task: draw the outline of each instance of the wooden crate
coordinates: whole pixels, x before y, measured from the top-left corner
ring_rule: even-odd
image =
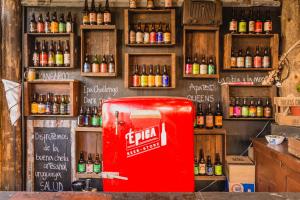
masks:
[[[24,36],[24,43],[23,50],[25,67],[39,69],[71,69],[76,67],[77,63],[77,59],[78,55],[76,46],[76,37],[74,33],[25,33]],[[48,45],[51,41],[52,39],[54,42],[58,42],[59,40],[65,44],[67,40],[69,40],[70,50],[70,54],[71,58],[69,67],[34,67],[33,65],[33,61],[32,59],[36,40],[40,44],[44,41],[48,42]]]
[[[81,35],[81,76],[100,77],[116,77],[118,72],[118,68],[117,45],[117,30],[115,25],[80,25]],[[115,63],[115,73],[83,73],[83,66],[85,59],[85,54],[89,55],[89,62],[93,61],[91,56],[97,55],[102,57],[104,55],[113,55]],[[98,61],[101,62],[101,60]]]
[[[199,153],[200,149],[203,149],[205,160],[207,155],[210,155],[212,159],[212,163],[216,162],[215,161],[215,153],[219,153],[221,161],[223,165],[223,169],[225,165],[226,151],[226,130],[224,129],[200,129],[196,128],[198,129],[194,129],[194,154],[199,160]],[[196,175],[195,180],[208,181],[217,180],[222,181],[220,180],[224,180],[227,178],[224,176],[197,176]],[[224,174],[224,170],[223,170],[223,174]]]
[[[279,38],[278,34],[226,34],[224,37],[224,45],[223,70],[246,71],[268,71],[279,68],[278,67],[279,49]],[[271,58],[271,68],[231,68],[231,52],[232,50],[237,51],[241,48],[245,54],[246,49],[249,47],[252,53],[252,56],[255,52],[256,48],[257,45],[261,48],[267,47],[270,48]]]
[[[289,115],[289,108],[292,106],[300,106],[300,97],[276,97],[274,98],[275,110],[275,121],[280,125],[299,126],[300,126],[300,116],[293,116]]]
[[[299,158],[300,158],[300,140],[299,138],[291,137],[289,138],[288,139],[288,152]]]
[[[274,118],[230,118],[229,116],[229,112],[230,98],[240,97],[243,98],[251,97],[256,98],[268,98],[273,101],[274,97],[278,96],[277,95],[277,90],[276,86],[251,85],[222,85],[221,88],[221,94],[223,111],[223,115],[225,119],[238,120],[270,120]],[[273,107],[273,115],[274,113],[274,106]],[[272,103],[273,106],[274,102],[270,102]]]
[[[129,53],[131,54],[126,53],[125,56],[125,77],[124,82],[125,88],[136,89],[171,89],[176,87],[176,54],[174,53]],[[167,65],[170,79],[170,87],[133,87],[132,85],[133,79],[132,81],[132,76],[134,72],[134,66],[137,64],[141,66],[141,65],[146,64],[147,66],[147,71],[148,69],[148,65],[153,64],[154,66],[158,64],[162,67],[163,65]]]
[[[24,98],[25,103],[24,101],[25,116],[51,117],[75,117],[78,115],[78,111],[80,100],[80,82],[76,80],[34,80],[36,81],[25,82],[24,87],[25,94]],[[58,95],[70,95],[71,110],[69,115],[44,115],[34,114],[34,115],[30,113],[30,105],[32,98],[33,93],[44,94],[48,94],[46,93],[51,92]]]
[[[184,26],[183,35],[183,72],[183,77],[188,78],[219,78],[219,65],[220,67],[219,58],[219,28],[211,26]],[[197,53],[198,62],[200,62],[203,54],[207,58],[211,56],[215,57],[216,70],[216,74],[212,75],[193,75],[185,74],[185,68],[187,57],[191,57],[193,62],[193,58]]]
[[[91,153],[94,161],[95,159],[96,153],[99,153],[100,157],[102,154],[102,128],[100,127],[95,128],[93,127],[77,127],[75,130],[75,154],[74,158],[76,159],[73,163],[77,163],[80,158],[80,152],[83,151],[85,159],[89,158],[88,157],[88,154]],[[92,173],[90,174],[82,173],[84,174],[77,173],[77,168],[73,168],[76,169],[75,176],[77,179],[82,178],[100,178],[99,174]]]
[[[147,10],[149,9],[125,9],[124,12],[124,27],[125,45],[135,47],[145,47],[149,46],[154,47],[158,47],[171,46],[176,44],[176,10],[174,9],[149,10]],[[165,26],[166,24],[170,24],[171,38],[171,44],[130,44],[129,41],[129,26],[138,24],[139,22],[144,23],[148,23],[149,25],[153,23],[155,23],[155,25],[157,29],[160,22]],[[149,27],[150,31],[151,31],[151,27]]]

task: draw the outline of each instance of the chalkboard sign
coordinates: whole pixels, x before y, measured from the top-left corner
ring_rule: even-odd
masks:
[[[70,128],[59,128],[55,127],[51,128],[45,127],[42,128],[38,127],[34,127],[34,145],[35,149],[34,154],[34,191],[45,191],[50,192],[63,191],[67,191],[71,189],[71,139]]]

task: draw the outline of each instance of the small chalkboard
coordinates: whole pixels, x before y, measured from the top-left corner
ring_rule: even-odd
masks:
[[[34,154],[34,190],[37,191],[55,192],[58,191],[67,191],[71,189],[71,139],[70,128],[55,127],[51,128],[47,127],[39,128],[41,127],[34,127],[34,145],[35,149]]]

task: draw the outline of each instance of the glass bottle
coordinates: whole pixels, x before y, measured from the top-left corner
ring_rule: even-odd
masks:
[[[197,157],[195,157],[194,160],[194,174],[195,176],[199,175],[199,165]]]
[[[45,32],[45,28],[42,14],[40,14],[38,19],[37,26],[37,32],[40,33],[44,33]]]
[[[267,35],[268,34],[272,33],[272,22],[270,12],[270,11],[269,9],[266,13],[266,15],[264,23],[264,31]]]
[[[45,33],[51,33],[51,27],[50,14],[51,13],[47,12],[44,26],[45,29]]]
[[[270,57],[270,52],[268,48],[266,47],[264,50],[264,55],[262,61],[263,68],[270,68],[271,67],[270,60],[271,60]]]
[[[62,14],[60,15],[59,24],[59,33],[65,33],[66,31],[66,23],[64,18],[64,14]]]
[[[141,28],[141,23],[138,23],[138,27],[136,33],[136,43],[139,44],[145,43],[144,42],[144,35]]]
[[[231,55],[231,68],[236,68],[237,66],[237,57],[233,49],[232,48]]]
[[[136,33],[134,25],[132,25],[130,26],[129,37],[129,43],[131,44],[135,44],[136,42]]]
[[[239,98],[236,98],[234,108],[234,117],[239,118],[241,117],[241,114],[242,108],[239,101]]]
[[[232,33],[236,33],[237,31],[237,24],[236,9],[234,8],[232,8],[232,18],[229,24],[229,31]]]
[[[56,115],[60,113],[60,106],[58,96],[54,96],[53,107],[53,114]]]
[[[104,23],[104,17],[101,5],[101,3],[99,3],[97,15],[97,25],[103,25]]]
[[[260,14],[260,9],[258,9],[257,14],[255,25],[255,33],[257,34],[261,34],[263,30],[263,25]]]
[[[230,98],[229,112],[229,116],[230,118],[234,117],[234,98]]]
[[[66,102],[65,101],[65,96],[63,95],[61,96],[60,109],[60,115],[66,115],[66,111],[65,106]]]
[[[84,126],[87,127],[91,126],[91,111],[89,106],[86,111],[86,113],[84,119]]]
[[[133,87],[140,87],[141,86],[141,82],[139,70],[139,66],[137,65],[135,65],[135,70],[133,76]]]
[[[169,87],[170,85],[170,78],[168,73],[167,66],[165,65],[163,66],[162,81],[162,86],[165,87]]]
[[[193,72],[192,70],[194,76],[195,75],[196,75],[200,73],[200,66],[197,60],[197,54],[194,58],[193,67]]]
[[[80,153],[80,158],[77,165],[77,172],[80,173],[85,173],[86,171],[86,161],[84,159],[84,155],[82,151]]]
[[[89,13],[88,2],[89,1],[85,0],[84,7],[82,13],[82,24],[84,25],[88,25],[90,24]]]
[[[100,126],[99,121],[100,123],[99,119],[98,110],[96,106],[93,108],[93,114],[91,118],[91,125],[94,127],[99,127]]]
[[[100,66],[100,72],[103,73],[107,73],[108,71],[108,67],[105,55],[103,55],[102,60]]]
[[[164,43],[166,44],[170,44],[171,42],[171,34],[169,24],[167,24],[166,27],[166,29],[163,35]]]
[[[207,156],[206,172],[206,175],[211,176],[214,174],[213,166],[211,161],[211,157],[209,156]]]
[[[141,87],[148,87],[148,75],[146,71],[146,67],[145,63],[142,67],[141,82]]]
[[[254,68],[261,68],[262,66],[262,56],[260,54],[260,50],[258,46],[256,47],[256,51],[254,59]]]
[[[257,108],[255,104],[254,105],[254,101],[255,100],[251,99],[249,109],[249,117],[255,118],[257,113]]]
[[[78,127],[83,127],[84,125],[84,110],[82,106],[80,109],[80,112],[77,118],[77,123]]]
[[[33,66],[36,67],[38,67],[40,65],[40,61],[39,56],[40,54],[38,46],[38,42],[36,41],[35,40],[35,45],[32,57]]]
[[[111,14],[109,6],[109,2],[110,1],[106,0],[104,14],[103,13],[104,17],[104,24],[106,25],[111,24]]]
[[[214,119],[215,128],[222,128],[223,124],[223,114],[221,110],[220,101],[219,103],[218,101],[216,110],[215,114]]]
[[[86,165],[86,173],[93,173],[93,165],[94,163],[92,159],[92,155],[91,152],[88,156],[88,159]]]
[[[38,104],[39,102],[38,107],[38,114],[45,114],[45,110],[46,112],[45,108],[44,97],[45,96],[41,95],[39,96],[39,100]]]
[[[85,60],[83,67],[83,71],[84,73],[88,73],[92,71],[91,66],[89,62],[89,58],[87,54],[86,53]]]
[[[115,63],[113,55],[111,53],[110,59],[108,65],[108,72],[111,73],[115,73]]]
[[[260,118],[262,118],[264,115],[264,109],[262,104],[261,99],[258,99],[257,103],[257,107],[256,112],[257,110],[256,116]]]
[[[33,12],[31,19],[29,27],[29,32],[34,33],[38,32],[37,31],[37,23],[35,18],[35,14]]]
[[[216,153],[214,168],[214,175],[219,176],[221,176],[223,173],[223,168],[222,164],[220,160],[220,156],[219,153]]]
[[[203,149],[200,149],[199,156],[200,159],[199,164],[199,175],[202,176],[206,174],[206,165],[203,152]]]
[[[208,74],[211,75],[216,74],[216,66],[214,62],[214,58],[212,56],[209,58],[208,69]]]
[[[71,109],[70,104],[70,96],[68,95],[64,95],[65,97],[65,102],[64,106],[65,114],[66,115],[70,114]]]
[[[153,69],[153,65],[150,65],[149,68],[148,83],[148,87],[154,87],[155,85],[155,79]]]
[[[160,66],[158,65],[156,65],[155,81],[155,87],[162,87],[162,76],[160,72]]]
[[[149,44],[150,42],[150,38],[149,27],[147,23],[146,23],[144,28],[143,37],[144,37],[143,40],[144,44]]]
[[[56,50],[55,61],[57,67],[63,67],[64,63],[64,59],[63,54],[61,47],[61,41],[59,40],[57,44]]]
[[[251,52],[249,46],[246,50],[245,63],[245,68],[252,68],[253,66],[252,60],[253,58],[251,54]]]
[[[163,43],[164,40],[163,36],[162,23],[160,22],[158,30],[156,35],[157,37],[156,42],[157,40],[158,45],[159,44]]]
[[[55,65],[55,54],[54,50],[53,41],[51,40],[49,49],[48,54],[48,66],[50,67],[54,67]]]
[[[53,107],[52,106],[51,99],[51,95],[49,92],[47,95],[47,98],[45,106],[45,114],[49,114],[48,115],[52,114]]]
[[[59,31],[59,22],[58,24],[57,15],[55,11],[52,16],[51,27],[51,33],[58,33]]]
[[[248,99],[244,98],[242,108],[242,117],[245,118],[249,117],[249,107],[247,103],[247,100]]]
[[[244,57],[242,49],[240,49],[238,53],[237,62],[237,67],[240,68],[244,68],[245,66],[245,57]]]
[[[129,8],[132,9],[136,9],[137,8],[136,1],[137,0],[129,0]]]
[[[46,44],[45,39],[42,43],[42,46],[39,59],[40,61],[40,66],[42,67],[46,67],[48,64],[48,54],[47,52],[45,42]]]
[[[97,174],[101,173],[102,170],[100,158],[98,153],[97,152],[95,159],[95,161],[93,167],[93,172]]]
[[[69,40],[67,40],[66,43],[63,56],[64,61],[63,62],[65,67],[70,67],[71,57],[70,53]]]
[[[100,67],[99,62],[97,56],[98,55],[95,55],[92,63],[92,72],[95,73],[101,72],[100,71]]]
[[[89,18],[91,26],[92,25],[97,25],[97,14],[95,4],[95,0],[92,0],[91,4],[91,8],[89,14]]]
[[[249,34],[254,34],[255,32],[255,27],[254,12],[252,7],[250,10],[248,24],[248,30]]]
[[[207,74],[208,74],[208,70],[207,61],[204,55],[203,55],[201,60],[200,67],[200,74],[204,75]]]
[[[154,7],[154,0],[147,0],[147,7],[146,5],[147,9],[154,9],[155,5]]]
[[[39,94],[35,93],[34,92],[31,104],[31,114],[37,114],[38,112],[38,100],[37,102],[38,95]]]
[[[214,116],[211,110],[211,102],[210,104],[209,102],[208,107],[206,114],[205,119],[206,128],[209,129],[213,129],[214,125]]]
[[[72,17],[71,12],[68,12],[66,24],[66,32],[68,33],[72,33],[73,32],[73,28],[74,26]]]
[[[193,66],[191,60],[190,56],[189,58],[188,56],[186,61],[185,68],[185,74],[192,74],[193,70]]]
[[[165,8],[167,9],[172,8],[172,0],[165,0]]]
[[[199,128],[203,128],[205,127],[205,123],[204,114],[202,110],[202,103],[198,103],[198,107],[197,118],[197,127]]]
[[[271,106],[268,98],[267,97],[266,104],[264,107],[264,117],[267,118],[271,118],[272,116],[272,106]]]
[[[239,33],[242,34],[246,33],[247,31],[247,23],[244,17],[245,17],[245,10],[243,9],[242,8],[239,22],[238,29]]]
[[[150,44],[154,44],[157,43],[157,35],[155,27],[155,25],[156,24],[152,23],[152,26],[150,34]]]

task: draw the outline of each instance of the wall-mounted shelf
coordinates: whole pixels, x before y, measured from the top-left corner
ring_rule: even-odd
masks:
[[[226,176],[222,175],[223,176],[208,176],[204,175],[206,176],[202,176],[198,175],[200,176],[195,176],[195,180],[198,181],[224,181],[226,180]]]
[[[74,130],[77,132],[102,132],[102,127],[78,127]]]
[[[100,176],[100,174],[92,173],[76,173],[75,175],[76,179],[98,179],[102,178]]]

